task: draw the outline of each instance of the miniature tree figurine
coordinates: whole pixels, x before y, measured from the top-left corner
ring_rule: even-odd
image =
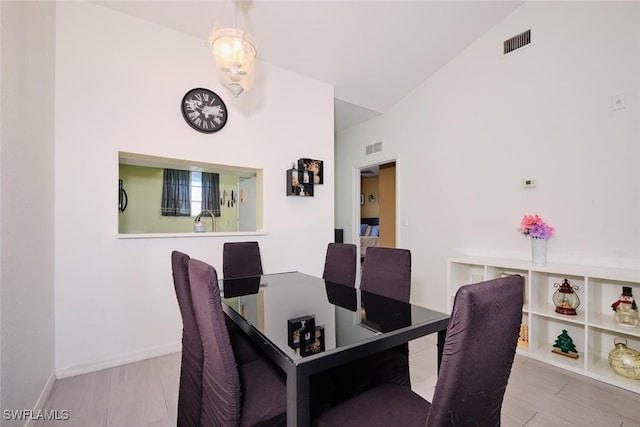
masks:
[[[573,342],[572,338],[568,335],[567,331],[563,329],[561,334],[557,338],[553,346],[558,349],[551,350],[555,353],[565,355],[570,357],[577,358],[577,350]]]

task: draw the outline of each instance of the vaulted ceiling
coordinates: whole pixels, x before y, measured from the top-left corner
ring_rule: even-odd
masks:
[[[522,4],[524,0],[491,1],[371,0],[340,1],[328,0],[305,0],[289,1],[267,0],[242,0],[248,29],[258,40],[258,59],[332,85],[335,89],[336,130],[341,130],[386,111],[493,26]],[[118,1],[99,1],[95,3],[202,39],[204,44],[218,17],[234,8],[233,0],[217,1],[153,1],[122,0]]]

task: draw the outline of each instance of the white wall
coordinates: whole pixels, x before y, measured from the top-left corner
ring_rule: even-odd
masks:
[[[54,135],[54,60],[55,4],[50,2],[0,2],[1,49],[0,182],[0,344],[0,369],[1,409],[17,410],[38,408],[53,382],[54,360]],[[2,426],[24,425],[24,421],[8,421],[3,419]]]
[[[4,277],[2,272],[3,270],[3,264],[2,259],[4,240],[2,231],[4,222],[1,212],[3,212],[3,199],[1,190],[3,181],[3,175],[0,171],[0,311],[2,307],[2,300]],[[5,409],[2,391],[5,380],[2,374],[3,368],[3,355],[5,348],[3,345],[3,338],[4,332],[1,311],[0,314],[0,409]],[[0,26],[0,94],[3,94],[3,65],[5,62],[3,61],[2,52],[6,50],[2,47],[4,38],[1,29],[5,27],[6,23]],[[2,104],[0,100],[0,166],[2,163],[3,156],[2,158],[3,147],[2,142],[4,134],[4,128]],[[0,23],[3,23],[3,9],[0,4]],[[4,99],[3,95],[0,99]]]
[[[516,231],[522,215],[537,213],[558,231],[548,244],[548,261],[631,267],[640,265],[640,132],[639,87],[640,65],[640,4],[636,2],[528,2],[483,36],[383,116],[337,134],[336,159],[336,182],[351,182],[351,169],[383,157],[398,156],[398,246],[413,251],[413,302],[441,309],[446,309],[446,258],[463,254],[478,254],[530,259],[530,241]],[[337,185],[336,225],[349,226],[351,196],[349,185]],[[501,55],[502,41],[531,28],[533,43],[508,57]],[[612,112],[611,96],[624,93],[627,108]],[[364,146],[383,140],[384,152],[365,157]],[[525,178],[537,179],[536,189],[522,189],[521,182]]]
[[[261,62],[257,64],[257,79],[252,89],[235,100],[216,80],[213,56],[200,40],[88,3],[66,2],[58,4],[56,43],[56,278],[56,372],[60,377],[178,349],[181,324],[171,276],[170,254],[175,248],[220,268],[222,243],[234,238],[201,238],[117,239],[116,187],[118,176],[118,151],[264,169],[264,236],[250,237],[260,243],[265,272],[296,270],[318,275],[322,272],[326,244],[333,239],[334,184],[333,179],[333,87]],[[222,131],[208,135],[196,132],[185,123],[179,108],[183,95],[193,87],[207,87],[222,96],[229,110],[229,120]],[[314,198],[286,197],[285,172],[298,157],[325,159],[325,185],[317,187]]]

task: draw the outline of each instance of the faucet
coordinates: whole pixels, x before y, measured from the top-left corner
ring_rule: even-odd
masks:
[[[210,231],[215,232],[216,230],[216,224],[215,217],[212,211],[208,210],[204,210],[199,213],[195,219],[194,223],[197,223],[201,221],[201,216],[208,214],[212,219],[212,230]]]

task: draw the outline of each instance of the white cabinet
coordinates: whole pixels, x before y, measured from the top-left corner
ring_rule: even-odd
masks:
[[[457,257],[448,259],[448,283],[449,309],[451,309],[456,291],[463,285],[501,277],[510,274],[519,274],[525,278],[525,299],[523,309],[523,326],[517,350],[520,354],[636,392],[640,394],[640,380],[628,379],[615,373],[608,364],[608,354],[614,347],[614,337],[625,338],[629,347],[640,351],[640,327],[622,327],[615,322],[611,304],[619,299],[623,286],[630,286],[636,300],[640,304],[640,270],[595,267],[564,264],[533,265],[528,261],[477,257]],[[577,294],[581,300],[576,315],[564,315],[555,312],[552,296],[557,289],[554,284],[561,284],[564,279],[568,279],[572,286],[578,286]],[[553,344],[563,330],[567,331],[578,351],[576,359],[552,353]]]

